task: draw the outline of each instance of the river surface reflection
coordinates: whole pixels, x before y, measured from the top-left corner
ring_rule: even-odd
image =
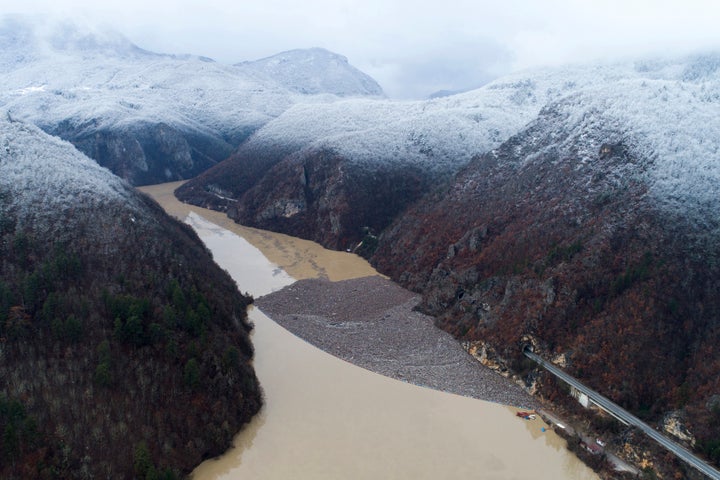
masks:
[[[550,432],[542,433],[540,420],[526,421],[518,419],[508,407],[415,386],[375,374],[338,359],[306,343],[276,324],[257,309],[251,309],[250,316],[255,325],[253,339],[256,349],[255,367],[265,392],[265,407],[235,439],[234,446],[222,457],[204,462],[193,473],[194,480],[219,479],[438,479],[475,478],[494,480],[525,479],[597,479],[596,475],[565,449],[563,441]],[[191,224],[212,252],[217,263],[231,274],[242,291],[261,296],[291,283],[295,279],[322,275],[334,280],[364,276],[375,273],[365,261],[353,255],[327,251],[310,242],[237,226],[221,214],[183,205],[170,195],[176,184],[146,188],[169,212]]]

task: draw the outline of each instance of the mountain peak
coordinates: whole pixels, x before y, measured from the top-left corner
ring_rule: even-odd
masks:
[[[309,94],[331,93],[342,96],[365,95],[384,96],[383,90],[377,82],[369,76],[351,65],[346,57],[323,48],[316,47],[305,49],[298,49],[282,52],[275,55],[254,61],[244,62],[236,65],[243,69],[268,76],[285,87],[298,93]]]
[[[266,64],[275,65],[288,62],[303,62],[310,63],[318,61],[335,61],[348,64],[348,59],[344,56],[320,47],[313,47],[304,49],[294,49],[286,51],[254,61],[248,62],[244,62],[241,64],[249,64],[265,62]]]

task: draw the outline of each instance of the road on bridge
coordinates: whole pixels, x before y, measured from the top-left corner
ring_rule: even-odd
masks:
[[[665,448],[690,465],[714,480],[720,480],[720,472],[682,446],[662,434],[641,420],[602,395],[589,388],[551,363],[546,361],[525,347],[522,352],[529,358],[534,361],[554,375],[579,391],[587,395],[592,402],[601,408],[627,424],[634,426],[638,428]]]

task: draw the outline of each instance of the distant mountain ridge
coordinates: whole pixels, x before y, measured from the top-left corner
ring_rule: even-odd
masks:
[[[254,131],[298,102],[331,102],[348,95],[377,95],[382,93],[374,81],[351,66],[339,56],[326,51],[294,52],[285,57],[284,67],[263,72],[263,63],[238,66],[222,65],[203,57],[158,54],[141,49],[120,34],[41,17],[5,16],[0,19],[0,67],[0,105],[14,118],[34,123],[47,132],[70,141],[86,154],[122,177],[137,185],[189,178],[223,160]],[[318,79],[323,68],[332,72],[337,83]]]

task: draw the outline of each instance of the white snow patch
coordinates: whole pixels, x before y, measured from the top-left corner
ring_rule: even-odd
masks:
[[[138,208],[136,198],[131,189],[125,182],[78,151],[69,143],[48,135],[34,126],[14,121],[4,120],[4,114],[0,124],[0,191],[9,193],[7,205],[20,224],[28,225],[34,228],[43,228],[60,221],[72,221],[72,209],[96,209],[111,203],[122,204],[131,209]]]
[[[19,89],[14,92],[17,95],[25,95],[33,93],[45,92],[47,87],[47,85],[43,85],[39,86],[31,86]]]
[[[578,138],[582,131],[608,132],[607,143],[621,142],[629,147],[631,156],[646,162],[641,178],[649,187],[649,191],[658,206],[699,221],[704,217],[720,218],[720,139],[720,81],[715,78],[699,82],[691,82],[656,78],[626,80],[607,85],[598,85],[563,99],[554,106],[567,120],[558,123],[558,129],[566,129],[568,125],[578,130],[568,138]],[[579,142],[587,148],[578,152],[578,161],[592,162],[597,156],[600,144]]]

